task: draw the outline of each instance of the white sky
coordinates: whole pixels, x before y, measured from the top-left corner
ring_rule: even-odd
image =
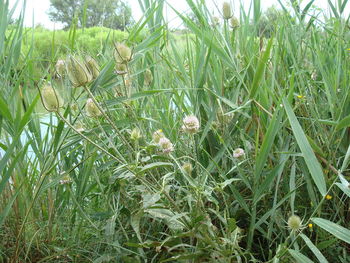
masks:
[[[33,26],[33,18],[34,20],[34,25],[41,24],[50,29],[60,29],[63,25],[51,22],[47,14],[48,10],[50,6],[50,0],[27,0],[26,8],[25,23],[26,26]],[[185,12],[189,10],[186,0],[167,0],[167,3],[172,6],[177,10],[181,12]],[[178,26],[181,22],[176,16],[176,14],[172,11],[170,7],[166,7],[164,12],[166,17],[169,22],[170,20],[170,26],[174,27]],[[136,21],[142,17],[142,13],[139,5],[138,0],[126,0],[132,8],[132,12],[133,16]],[[209,10],[213,10],[213,14],[218,14],[217,6],[221,9],[222,4],[224,0],[204,0],[207,4]],[[239,11],[239,6],[241,1],[247,8],[252,0],[232,0],[229,2],[233,3],[233,9],[237,14]],[[273,5],[279,6],[278,0],[262,0],[262,8],[265,9]],[[328,10],[328,5],[327,0],[316,0],[314,4],[319,7],[325,10]],[[303,3],[301,5],[306,5],[310,0],[298,0]],[[11,7],[17,0],[9,0]],[[288,3],[290,0],[281,0],[282,3]],[[19,0],[20,1],[19,6],[21,6],[23,0]],[[337,0],[332,0],[333,4]],[[348,9],[350,11],[350,3]]]

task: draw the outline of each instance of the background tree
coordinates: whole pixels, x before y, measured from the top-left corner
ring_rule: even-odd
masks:
[[[131,8],[125,1],[119,0],[50,0],[51,4],[49,15],[50,19],[55,22],[60,22],[64,24],[66,28],[70,26],[75,17],[79,27],[85,25],[86,27],[101,26],[117,29],[125,29],[125,27],[130,25],[134,22],[131,16]]]

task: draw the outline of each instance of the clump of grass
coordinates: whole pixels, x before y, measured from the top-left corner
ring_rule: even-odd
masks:
[[[180,43],[169,33],[162,16],[163,1],[143,1],[145,16],[131,32],[123,43],[116,43],[114,50],[107,50],[99,55],[72,51],[64,62],[54,56],[45,76],[52,85],[31,80],[31,53],[22,53],[20,49],[22,26],[20,19],[9,40],[0,39],[1,64],[0,71],[4,86],[0,95],[0,135],[1,141],[0,180],[0,237],[0,259],[15,262],[269,262],[347,262],[350,258],[347,252],[350,239],[348,216],[349,191],[348,168],[350,152],[348,131],[349,121],[349,82],[348,22],[343,19],[347,1],[339,1],[337,6],[330,5],[332,12],[326,19],[312,9],[311,2],[303,8],[293,5],[291,11],[284,6],[274,26],[266,36],[258,27],[261,18],[260,1],[252,1],[252,14],[240,8],[239,14],[223,10],[224,21],[213,26],[211,13],[204,4],[187,1],[196,19],[177,13],[188,29]],[[39,98],[49,113],[44,120],[37,112]],[[147,25],[149,34],[140,42],[136,41],[140,33]],[[6,2],[0,1],[5,17],[9,14]],[[14,72],[21,57],[23,71]],[[0,26],[4,32],[8,24],[4,22]]]

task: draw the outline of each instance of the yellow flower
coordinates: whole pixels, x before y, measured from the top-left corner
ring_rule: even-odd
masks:
[[[332,196],[328,194],[325,196],[326,200],[331,200],[332,198]]]
[[[308,226],[311,230],[313,228],[313,224],[311,223],[309,223]]]
[[[298,100],[299,99],[302,99],[306,97],[302,95],[297,95]]]

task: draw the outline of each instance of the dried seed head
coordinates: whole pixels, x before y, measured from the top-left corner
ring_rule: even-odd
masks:
[[[152,136],[153,137],[153,141],[158,144],[161,138],[164,138],[165,136],[162,130],[161,129],[156,131],[155,131]]]
[[[71,56],[70,56],[68,61],[67,64],[67,70],[68,76],[74,87],[79,87],[83,86],[87,84],[92,80],[92,76],[90,72],[84,63],[83,63],[77,59]]]
[[[116,63],[124,64],[129,62],[131,59],[132,53],[130,48],[124,44],[122,43],[116,43],[115,46],[114,56]]]
[[[150,84],[151,84],[153,80],[153,76],[151,70],[147,69],[146,70],[144,74],[144,83],[146,86],[150,86]]]
[[[300,217],[296,215],[291,215],[293,216],[290,216],[287,223],[288,223],[288,227],[293,231],[296,231],[300,229],[301,227],[301,221]]]
[[[233,29],[235,29],[239,27],[240,25],[239,20],[234,16],[232,16],[230,20],[230,24]]]
[[[99,70],[99,66],[95,59],[90,56],[87,56],[85,60],[86,64],[87,67],[90,72],[90,75],[91,73],[93,79],[96,79],[98,76],[100,72]]]
[[[242,148],[238,148],[234,150],[233,155],[234,158],[239,158],[245,155],[245,153],[243,149]]]
[[[174,150],[173,145],[169,139],[165,137],[163,137],[159,139],[159,143],[158,143],[163,153],[167,154],[173,151]]]
[[[102,113],[99,109],[98,107],[91,98],[89,98],[86,103],[86,111],[88,116],[93,117],[98,117],[102,115]]]
[[[222,10],[223,18],[228,20],[229,19],[232,17],[232,13],[230,3],[225,1],[223,4]]]
[[[59,77],[63,77],[65,73],[66,68],[65,61],[61,59],[57,61],[55,67],[56,73],[57,73]]]
[[[192,171],[193,171],[193,167],[191,163],[189,162],[185,163],[182,165],[183,170],[187,173],[185,174],[191,175]]]
[[[185,132],[193,134],[197,132],[199,130],[200,126],[199,121],[197,117],[193,115],[189,115],[191,116],[187,116],[183,119],[183,123],[182,128]]]
[[[47,84],[47,85],[44,86],[41,91],[42,98],[45,108],[49,111],[56,111],[61,107],[63,106],[63,101],[59,94],[58,93],[52,86]]]

